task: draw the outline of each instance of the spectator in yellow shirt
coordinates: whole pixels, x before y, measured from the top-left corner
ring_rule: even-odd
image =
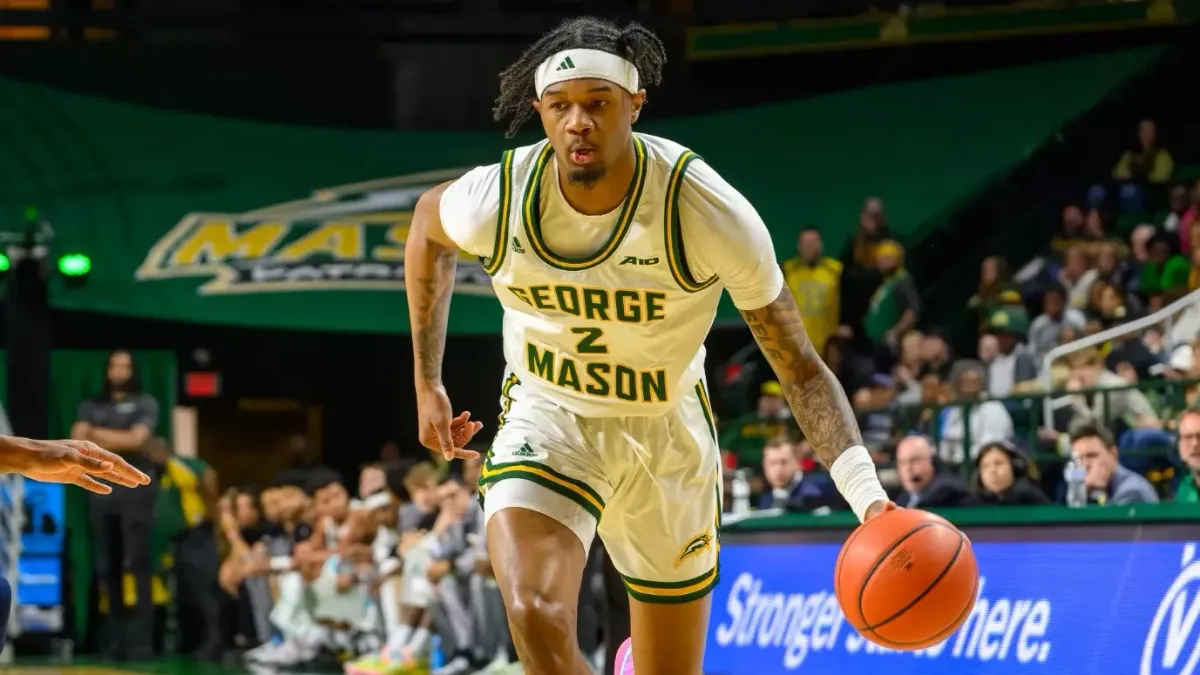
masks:
[[[839,330],[841,263],[837,260],[823,255],[823,243],[820,233],[814,228],[807,228],[799,234],[797,246],[799,255],[784,262],[782,266],[786,282],[797,302],[809,337],[817,353],[822,353],[827,340]]]
[[[1139,124],[1136,142],[1123,154],[1112,171],[1112,177],[1118,188],[1118,204],[1124,213],[1143,214],[1153,210],[1155,195],[1172,177],[1174,170],[1174,162],[1170,152],[1159,144],[1155,122],[1145,118]],[[1104,186],[1094,186],[1089,193],[1089,200],[1094,207],[1101,207],[1108,198]]]

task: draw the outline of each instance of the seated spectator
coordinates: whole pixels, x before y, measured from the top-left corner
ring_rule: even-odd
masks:
[[[1078,245],[1070,246],[1065,252],[1063,264],[1059,271],[1057,280],[1066,293],[1069,306],[1082,308],[1087,305],[1091,285],[1099,275],[1091,266],[1085,247]]]
[[[956,363],[951,379],[955,403],[942,411],[939,456],[945,461],[956,464],[967,461],[966,448],[977,449],[981,443],[1011,439],[1013,432],[1012,418],[1002,402],[991,400],[982,400],[981,396],[984,390],[984,366],[976,361],[963,360]]]
[[[1122,289],[1128,285],[1130,280],[1124,260],[1127,255],[1127,251],[1123,251],[1114,241],[1106,241],[1097,245],[1094,267],[1098,275],[1097,279]]]
[[[1042,302],[1043,312],[1032,321],[1029,330],[1028,343],[1034,357],[1040,359],[1060,343],[1059,336],[1064,326],[1071,325],[1081,332],[1084,328],[1086,321],[1084,314],[1078,309],[1067,305],[1065,290],[1059,285],[1055,284],[1045,290]]]
[[[1140,282],[1143,268],[1149,257],[1148,246],[1156,231],[1153,226],[1144,224],[1136,227],[1130,237],[1130,255],[1126,260],[1126,282],[1124,286],[1129,290],[1141,294]]]
[[[763,472],[768,490],[761,495],[758,508],[763,509],[779,508],[791,511],[803,511],[830,505],[837,491],[828,475],[822,472],[808,473],[801,469],[797,454],[797,444],[787,437],[777,437],[768,442],[763,451]]]
[[[901,440],[896,449],[896,466],[902,490],[894,499],[896,505],[907,508],[930,508],[973,505],[978,503],[961,479],[954,475],[941,470],[941,464],[935,456],[932,442],[924,436],[908,436]]]
[[[436,624],[446,627],[441,633],[447,640],[448,661],[443,667],[434,671],[434,675],[460,675],[474,670],[473,666],[480,663],[485,655],[476,653],[476,621],[470,602],[470,581],[474,574],[478,550],[474,544],[477,537],[483,536],[483,512],[460,477],[452,475],[443,480],[439,502],[441,511],[449,517],[440,533],[435,522],[434,532],[438,536],[426,574],[427,578],[436,588]]]
[[[840,286],[840,323],[853,333],[844,337],[853,340],[855,351],[867,349],[870,345],[863,332],[862,318],[867,312],[872,297],[880,283],[875,260],[877,245],[891,236],[882,200],[873,197],[865,200],[858,216],[858,227],[854,236],[845,245],[840,258],[843,267]]]
[[[1069,248],[1086,245],[1086,240],[1084,234],[1084,216],[1083,211],[1078,205],[1068,205],[1063,208],[1058,231],[1051,241],[1051,248],[1057,257],[1062,257]]]
[[[1180,415],[1178,421],[1178,449],[1183,468],[1173,501],[1177,503],[1200,504],[1200,409],[1190,408]]]
[[[910,405],[919,401],[920,397],[919,375],[924,368],[921,351],[924,336],[918,331],[910,331],[900,340],[900,348],[897,362],[892,369],[892,376],[896,384],[897,392],[896,400],[901,405]]]
[[[431,462],[421,462],[412,466],[403,476],[403,484],[410,502],[401,507],[398,528],[401,535],[417,529],[419,524],[436,512],[438,471]]]
[[[940,423],[939,410],[952,399],[952,391],[936,370],[928,366],[920,373],[920,398],[914,405],[905,407],[902,431],[906,433],[933,436],[937,434]]]
[[[1147,259],[1143,265],[1138,285],[1139,294],[1148,299],[1157,296],[1161,296],[1173,290],[1183,290],[1187,289],[1191,266],[1189,259],[1179,253],[1176,247],[1176,240],[1166,233],[1157,233],[1147,243]],[[1156,305],[1162,306],[1161,298]]]
[[[1190,226],[1196,221],[1200,210],[1200,180],[1197,180],[1190,192],[1191,203],[1181,216],[1179,226],[1181,237],[1191,232]],[[1181,250],[1189,250],[1196,247],[1189,242],[1182,242]]]
[[[827,340],[822,356],[826,364],[837,378],[844,391],[851,394],[870,385],[874,372],[873,364],[870,360],[860,356],[852,350],[849,341],[836,335],[831,337]]]
[[[873,296],[864,319],[864,330],[875,350],[878,366],[889,367],[898,349],[900,337],[916,326],[920,313],[920,297],[914,281],[904,266],[904,248],[891,239],[877,245],[875,252],[876,267],[883,281]]]
[[[776,381],[769,381],[762,384],[756,410],[733,421],[720,438],[720,446],[723,452],[730,452],[737,458],[736,466],[749,468],[754,472],[761,470],[763,447],[769,439],[786,434],[795,426],[790,410],[783,396],[781,385]]]
[[[1070,435],[1071,450],[1085,469],[1084,483],[1087,488],[1089,503],[1104,505],[1116,505],[1159,502],[1157,493],[1147,479],[1120,465],[1116,443],[1108,429],[1094,421],[1073,425]]]
[[[1139,123],[1136,143],[1122,155],[1112,171],[1112,178],[1117,182],[1119,206],[1126,213],[1146,213],[1150,210],[1152,200],[1149,189],[1162,187],[1170,180],[1174,170],[1174,162],[1169,151],[1158,144],[1156,124],[1147,118]],[[1101,206],[1107,199],[1106,190],[1097,184],[1088,194],[1093,206]]]
[[[871,386],[860,390],[853,395],[852,400],[858,419],[865,447],[873,453],[881,453],[892,441],[896,434],[896,429],[898,407],[895,402],[896,390],[894,381],[888,375],[876,374],[873,379]]]
[[[979,285],[977,291],[968,301],[968,305],[973,311],[977,319],[978,324],[982,327],[986,322],[991,313],[999,306],[999,297],[1003,291],[1015,289],[1007,262],[1003,257],[994,255],[986,257],[981,265]]]
[[[1168,208],[1166,214],[1155,225],[1162,231],[1174,233],[1180,235],[1180,250],[1191,250],[1190,235],[1182,220],[1191,206],[1191,194],[1187,185],[1175,185],[1168,194]]]
[[[1161,428],[1161,423],[1148,399],[1143,392],[1131,387],[1129,382],[1107,369],[1097,348],[1086,348],[1066,357],[1071,370],[1067,385],[1068,392],[1072,392],[1073,424],[1088,421],[1097,424],[1118,424],[1132,428]],[[1089,400],[1081,391],[1092,389],[1100,390],[1092,393]]]
[[[1132,318],[1128,309],[1121,291],[1105,281],[1097,280],[1092,287],[1095,303],[1090,309],[1100,318],[1106,329],[1121,324]]]
[[[933,370],[943,379],[948,376],[952,365],[953,355],[945,337],[938,330],[930,330],[925,333],[921,348],[921,359],[927,367]]]
[[[975,473],[972,488],[981,502],[986,505],[1025,505],[1048,504],[1051,500],[1029,479],[1030,461],[1024,454],[1006,442],[990,442],[983,445],[975,460]]]
[[[1007,306],[996,310],[989,319],[987,326],[988,332],[996,337],[999,352],[986,363],[987,372],[986,383],[988,392],[994,399],[1009,396],[1017,383],[1036,378],[1038,367],[1031,350],[1024,343],[1030,326],[1028,316],[1024,308]]]
[[[357,491],[357,500],[365,500],[370,496],[379,492],[387,487],[385,468],[382,463],[371,463],[361,467],[359,473],[359,479]]]

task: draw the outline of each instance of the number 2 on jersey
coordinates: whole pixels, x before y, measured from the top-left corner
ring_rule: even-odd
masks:
[[[577,345],[577,353],[582,354],[608,354],[608,347],[603,344],[598,344],[599,339],[603,336],[603,330],[599,328],[585,327],[576,327],[570,329],[572,333],[582,336]]]

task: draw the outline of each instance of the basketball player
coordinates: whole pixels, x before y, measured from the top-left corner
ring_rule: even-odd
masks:
[[[480,480],[489,553],[504,597],[516,647],[527,674],[582,675],[590,671],[576,643],[576,602],[587,553],[597,528],[630,595],[633,662],[641,675],[698,675],[701,670],[711,590],[717,583],[722,471],[704,376],[704,343],[723,288],[729,292],[771,364],[798,422],[858,517],[864,520],[890,507],[844,393],[808,340],[794,299],[784,284],[768,231],[752,206],[695,153],[666,139],[631,133],[647,99],[643,85],[659,83],[665,58],[662,42],[635,23],[621,28],[594,18],[567,21],[542,38],[502,74],[496,117],[513,115],[510,135],[537,113],[547,140],[503,153],[500,163],[474,169],[459,179],[426,192],[416,207],[407,243],[405,272],[414,346],[421,441],[447,458],[475,456],[451,439],[464,417],[455,418],[440,374],[456,258],[461,250],[481,257],[504,310],[503,336],[508,369],[501,392],[502,418]]]
[[[108,494],[113,490],[110,486],[97,480],[99,478],[124,487],[136,487],[149,484],[150,478],[130,465],[117,455],[102,449],[92,442],[74,440],[42,441],[10,436],[0,436],[0,473],[17,473],[37,481],[73,484],[99,494]],[[3,649],[12,601],[12,590],[7,579],[0,577],[0,649]]]

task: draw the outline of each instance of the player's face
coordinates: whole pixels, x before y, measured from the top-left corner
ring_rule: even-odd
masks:
[[[361,470],[359,478],[358,495],[360,499],[364,499],[374,493],[386,487],[386,478],[384,473],[379,467],[368,467]]]
[[[331,518],[336,521],[341,522],[348,514],[349,494],[341,484],[335,483],[318,490],[314,496],[319,515]]]
[[[239,494],[236,499],[234,511],[238,524],[244,527],[249,527],[258,522],[259,514],[254,499],[251,495],[245,494]]]
[[[570,182],[587,186],[595,184],[606,174],[608,166],[628,150],[630,144],[631,126],[638,116],[645,97],[644,91],[632,96],[613,83],[598,79],[579,79],[555,84],[545,91],[541,99],[533,102],[541,117],[545,132],[555,151],[558,162],[565,168]]]

